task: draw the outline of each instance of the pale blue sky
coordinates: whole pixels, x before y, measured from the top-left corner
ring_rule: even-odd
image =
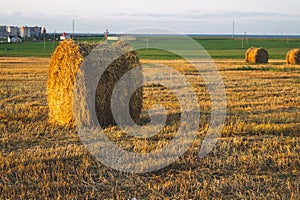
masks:
[[[51,32],[55,31],[60,32],[65,31],[70,32],[72,29],[72,20],[75,19],[75,32],[82,32],[102,33],[107,28],[112,32],[119,33],[142,27],[158,27],[170,29],[185,33],[232,33],[232,23],[235,19],[236,29],[236,33],[273,34],[300,34],[300,15],[298,11],[300,6],[300,0],[287,0],[283,1],[269,0],[208,0],[203,1],[199,0],[153,0],[149,1],[135,0],[116,0],[112,1],[87,0],[83,1],[69,0],[55,0],[49,1],[25,0],[2,0],[0,8],[0,25],[14,25],[18,26],[25,25],[35,25],[44,26]]]

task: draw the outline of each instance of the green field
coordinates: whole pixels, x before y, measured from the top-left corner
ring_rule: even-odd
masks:
[[[237,59],[243,59],[246,50],[250,47],[262,47],[266,48],[269,52],[271,59],[285,59],[285,56],[288,50],[292,48],[300,48],[300,39],[256,39],[252,39],[244,40],[244,48],[242,48],[242,39],[238,38],[232,39],[233,38],[209,37],[194,37],[193,39],[195,40],[207,50],[209,54],[212,58]],[[47,57],[51,56],[58,43],[59,42],[47,41],[44,46],[44,42],[40,42],[24,41],[26,42],[15,44],[0,44],[0,57]],[[145,44],[145,49],[138,50],[140,58],[145,59],[166,59],[170,60],[175,59],[179,59],[180,57],[169,52],[156,49],[146,49],[146,42]],[[91,42],[95,42],[104,40],[100,37],[85,37],[81,38],[77,38],[77,41],[84,42],[84,41]]]
[[[51,56],[54,50],[58,44],[58,42],[53,42],[55,43],[49,41],[45,42],[45,49],[44,46],[44,42],[43,42],[24,41],[26,42],[11,44],[6,43],[4,44],[0,44],[0,57],[47,57]]]
[[[300,39],[252,39],[244,40],[244,48],[242,48],[242,39],[222,38],[214,38],[194,37],[193,39],[197,41],[208,53],[214,59],[218,58],[227,59],[243,59],[245,54],[246,50],[251,47],[262,47],[267,49],[270,55],[270,59],[285,59],[286,54],[289,49],[294,48],[300,48]],[[164,52],[159,50],[153,49],[148,50],[139,50],[138,52],[141,58],[154,59],[179,59],[180,57],[176,55],[173,55],[169,52]]]

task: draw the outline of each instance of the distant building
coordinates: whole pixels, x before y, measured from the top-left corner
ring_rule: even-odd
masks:
[[[30,38],[31,36],[31,34],[30,27],[25,26],[21,26],[20,29],[20,34],[21,38]]]
[[[122,40],[123,41],[133,41],[138,39],[134,36],[126,35],[120,35],[118,36],[109,36],[108,35],[107,40],[112,41]]]
[[[6,38],[6,36],[7,38],[9,34],[8,34],[7,30],[7,26],[0,26],[0,37]]]
[[[18,43],[22,42],[22,39],[18,37],[10,36],[7,38],[7,42],[10,43]]]
[[[11,37],[9,38],[15,37],[16,39],[19,35],[22,38],[33,38],[37,39],[41,37],[44,34],[46,34],[46,30],[44,27],[34,26],[35,27],[21,26],[20,28],[15,26],[0,26],[0,37],[4,38]]]
[[[36,27],[21,26],[20,29],[20,34],[21,38],[40,38],[42,33],[42,27],[34,26]]]
[[[7,26],[6,30],[7,30],[9,36],[18,36],[19,34],[19,28],[14,26]]]
[[[36,27],[30,27],[31,33],[31,37],[33,38],[37,38],[41,37],[42,31],[42,27],[34,26]]]
[[[130,41],[134,41],[138,39],[134,36],[128,35],[121,35],[117,38],[119,38],[119,40]]]
[[[109,36],[108,35],[107,40],[111,41],[115,41],[119,40],[119,37],[115,36]]]
[[[67,33],[64,32],[60,37],[61,42],[62,41],[67,39],[71,39],[71,36]]]
[[[6,26],[0,26],[0,32],[6,32]]]

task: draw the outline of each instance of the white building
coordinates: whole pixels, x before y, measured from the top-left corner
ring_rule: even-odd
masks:
[[[128,35],[120,35],[119,38],[119,40],[128,41],[134,41],[138,39],[134,36]]]
[[[18,37],[14,37],[10,36],[7,38],[7,42],[10,43],[18,43],[22,42],[22,39]]]
[[[31,36],[31,34],[30,27],[25,26],[21,26],[20,29],[20,37],[23,38],[30,38]]]
[[[64,40],[71,39],[71,35],[69,35],[69,34],[64,32],[60,37],[60,40],[63,41]]]
[[[42,27],[34,26],[36,27],[21,26],[20,29],[20,34],[21,38],[37,38],[41,37],[42,31]]]
[[[112,41],[122,40],[123,41],[134,41],[138,39],[134,36],[128,35],[120,35],[118,36],[109,36],[108,35],[107,40]]]
[[[119,37],[115,36],[109,36],[108,35],[107,40],[112,41],[118,41],[119,39]]]
[[[14,26],[7,26],[7,31],[10,37],[11,36],[18,36],[19,34],[19,28]]]

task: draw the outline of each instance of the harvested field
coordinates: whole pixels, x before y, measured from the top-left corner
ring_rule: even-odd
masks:
[[[141,63],[161,63],[171,66],[184,74],[196,89],[200,101],[201,120],[197,138],[189,150],[176,162],[161,170],[145,174],[131,174],[116,171],[98,162],[85,148],[73,128],[53,125],[48,122],[49,109],[47,104],[46,87],[49,59],[35,58],[0,58],[0,183],[0,199],[85,199],[125,199],[129,198],[146,199],[195,199],[220,198],[255,199],[259,198],[278,199],[300,199],[300,65],[286,65],[284,60],[270,60],[269,64],[246,66],[243,60],[215,60],[222,75],[226,90],[228,108],[226,121],[222,136],[212,152],[202,160],[197,156],[208,125],[211,106],[207,89],[199,74],[190,68],[189,64],[184,61],[167,61],[141,60]],[[175,135],[178,122],[179,107],[175,97],[166,89],[159,86],[149,85],[144,88],[143,109],[147,110],[154,103],[161,103],[167,107],[170,114],[170,119],[161,134],[150,139],[137,139],[127,136],[115,127],[104,129],[114,142],[126,149],[137,152],[148,152],[164,146]],[[155,74],[155,69],[144,69],[150,71]]]

